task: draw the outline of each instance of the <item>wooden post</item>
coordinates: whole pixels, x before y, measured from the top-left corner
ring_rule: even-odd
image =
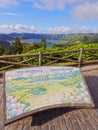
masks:
[[[83,48],[80,48],[80,53],[78,61],[78,66],[80,69],[81,65],[82,59]]]
[[[39,66],[43,65],[42,64],[42,52],[39,52]]]

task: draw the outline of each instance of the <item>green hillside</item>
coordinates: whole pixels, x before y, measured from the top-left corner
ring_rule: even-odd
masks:
[[[9,54],[4,52],[9,52],[10,54],[12,53],[16,54],[15,53],[14,49],[18,49],[14,47],[14,45],[17,35],[20,40],[20,43],[22,39],[26,39],[35,38],[42,39],[42,38],[46,39],[46,43],[47,41],[47,39],[59,40],[59,43],[57,44],[52,44],[54,45],[50,48],[46,48],[46,50],[43,45],[43,42],[42,44],[40,39],[40,43],[33,43],[33,44],[28,42],[28,39],[26,42],[22,42],[21,45],[23,46],[21,52],[22,53],[27,53],[28,51],[32,51],[34,52],[40,49],[40,50],[45,51],[51,51],[49,50],[53,51],[53,48],[57,50],[62,49],[62,48],[65,49],[78,49],[82,47],[84,48],[84,47],[88,48],[94,46],[92,47],[97,47],[98,39],[98,35],[97,33],[93,34],[95,33],[75,34],[39,34],[23,33],[13,33],[9,34],[0,34],[0,46],[3,47],[2,51],[5,53],[3,54]],[[3,50],[4,49],[6,51],[3,51]]]

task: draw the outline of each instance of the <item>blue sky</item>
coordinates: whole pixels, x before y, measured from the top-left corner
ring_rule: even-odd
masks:
[[[75,33],[98,33],[98,0],[0,0],[0,33],[6,33],[17,32],[21,33],[21,32],[40,33],[66,33],[64,34]]]

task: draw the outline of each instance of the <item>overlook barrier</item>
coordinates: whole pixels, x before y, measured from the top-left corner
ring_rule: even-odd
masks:
[[[76,66],[80,67],[84,65],[96,63],[98,63],[98,48],[85,49],[81,48],[78,50],[71,50],[59,51],[47,52],[43,52],[28,54],[22,54],[10,55],[6,55],[0,56],[0,71],[12,68],[27,67],[43,66],[54,65],[58,65],[62,66],[60,65],[67,66]]]

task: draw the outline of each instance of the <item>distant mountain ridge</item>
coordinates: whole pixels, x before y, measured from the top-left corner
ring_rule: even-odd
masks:
[[[13,44],[13,42],[16,38],[17,36],[20,37],[21,40],[36,39],[41,39],[43,37],[47,40],[56,40],[61,41],[59,40],[66,42],[63,44],[67,43],[69,45],[70,43],[70,45],[82,43],[98,43],[98,33],[86,33],[82,34],[84,33],[70,34],[42,34],[26,33],[11,33],[9,34],[0,34],[0,46],[2,46],[5,48],[3,49],[10,50],[8,49],[12,48]]]
[[[15,40],[15,39],[18,35],[22,40],[29,39],[41,39],[43,37],[47,39],[54,40],[64,40],[68,41],[76,39],[83,39],[83,37],[85,41],[86,40],[90,38],[98,38],[98,33],[87,33],[81,34],[83,33],[71,34],[41,34],[27,33],[11,33],[9,34],[0,34],[0,39],[1,41],[4,40],[10,41]]]

